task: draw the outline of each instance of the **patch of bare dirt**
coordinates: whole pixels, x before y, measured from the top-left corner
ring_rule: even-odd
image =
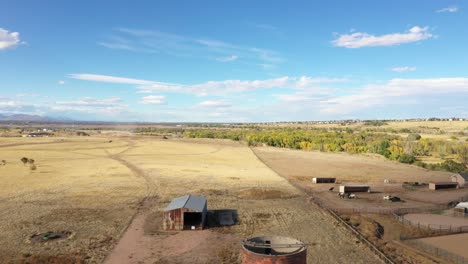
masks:
[[[21,257],[15,258],[3,258],[5,259],[0,258],[0,263],[4,263],[25,264],[65,264],[63,263],[72,264],[86,264],[86,258],[84,258],[78,254],[76,255],[70,254],[72,255],[58,255],[54,256],[42,255],[35,255],[33,256],[29,254],[25,254]]]
[[[407,236],[412,236],[431,235],[433,232],[425,230],[421,230],[410,226],[404,225],[387,215],[367,215],[354,214],[350,215],[342,215],[341,217],[354,227],[365,237],[375,245],[387,255],[391,257],[396,263],[409,263],[414,264],[439,263],[433,257],[409,247],[407,247],[398,242],[400,238],[400,235]]]
[[[254,199],[258,200],[271,199],[279,199],[292,198],[297,197],[297,195],[293,195],[285,192],[278,189],[266,188],[249,188],[241,190],[238,193],[238,197],[244,199]]]

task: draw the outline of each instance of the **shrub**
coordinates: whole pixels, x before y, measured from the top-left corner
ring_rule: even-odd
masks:
[[[35,170],[37,169],[36,165],[32,164],[31,166],[30,164],[30,170],[34,171]]]
[[[23,164],[26,165],[26,163],[27,163],[29,159],[25,157],[24,157],[20,159]]]
[[[421,139],[421,135],[414,133],[413,134],[409,134],[408,136],[408,140],[415,141],[415,140],[419,140]]]
[[[399,156],[398,161],[402,163],[411,164],[415,162],[416,160],[416,159],[413,155],[407,154],[403,154]]]

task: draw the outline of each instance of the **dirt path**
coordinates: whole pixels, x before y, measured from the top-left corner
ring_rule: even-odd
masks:
[[[150,213],[150,209],[156,202],[156,192],[157,186],[153,180],[148,176],[144,170],[122,158],[122,154],[123,154],[135,148],[135,143],[131,141],[127,141],[128,147],[124,150],[116,154],[112,155],[106,151],[108,153],[108,157],[118,162],[128,168],[135,176],[144,178],[147,188],[145,197],[141,201],[137,211],[123,232],[117,244],[110,253],[105,260],[104,263],[140,263],[149,256],[152,249],[151,243],[148,243],[147,239],[144,235],[144,227],[145,221]]]
[[[0,148],[11,147],[22,146],[27,145],[25,146],[36,145],[42,145],[57,144],[68,143],[73,142],[68,140],[64,140],[62,141],[57,141],[45,142],[27,143],[14,143],[10,144],[0,145]]]
[[[145,221],[150,213],[150,209],[156,200],[146,197],[143,202],[138,211],[123,234],[118,243],[107,257],[104,262],[108,264],[116,264],[127,263],[131,264],[144,262],[150,256],[154,246],[148,241],[152,238],[144,236],[144,229]]]

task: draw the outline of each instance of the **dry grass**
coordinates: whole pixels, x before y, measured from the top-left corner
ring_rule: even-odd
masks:
[[[394,161],[390,161],[380,157],[370,156],[355,155],[344,153],[307,152],[294,150],[265,147],[253,149],[267,164],[280,174],[296,180],[310,182],[313,177],[334,177],[341,182],[370,183],[383,183],[384,179],[388,179],[395,183],[401,183],[405,181],[425,182],[432,181],[450,181],[450,177],[453,173],[431,171],[418,167],[399,163]]]
[[[97,262],[104,257],[112,244],[106,242],[109,238],[116,239],[135,212],[136,204],[145,195],[145,185],[143,180],[134,176],[129,169],[108,157],[107,151],[111,153],[121,151],[127,143],[120,141],[110,145],[106,139],[94,138],[90,139],[72,138],[63,139],[51,138],[27,138],[5,139],[1,138],[0,145],[10,145],[10,147],[0,147],[0,156],[7,161],[7,165],[0,167],[0,224],[0,256],[16,257],[30,254],[34,256],[68,254],[79,254],[87,258],[89,262]],[[63,241],[54,241],[43,244],[29,243],[27,238],[34,234],[48,231],[68,231],[77,233],[74,239]],[[37,170],[33,171],[19,161],[24,156],[36,159]]]
[[[88,263],[100,263],[117,240],[137,210],[139,201],[144,197],[157,196],[151,209],[152,215],[160,213],[173,197],[189,193],[205,195],[208,200],[209,209],[236,209],[239,216],[239,224],[230,228],[228,232],[203,231],[200,237],[190,232],[183,232],[169,236],[160,233],[156,225],[150,225],[151,233],[141,238],[146,242],[134,246],[141,248],[143,244],[153,247],[165,246],[154,251],[148,248],[153,255],[145,256],[145,263],[162,262],[179,263],[205,263],[209,260],[228,261],[236,258],[239,240],[253,235],[268,234],[291,236],[310,243],[309,257],[310,263],[378,263],[376,257],[364,246],[356,243],[342,227],[336,227],[333,219],[312,204],[307,204],[305,195],[259,161],[247,146],[240,144],[227,144],[192,141],[153,140],[149,138],[126,138],[72,137],[74,138],[0,139],[0,158],[8,161],[7,166],[0,167],[0,233],[0,256],[24,259],[24,255],[35,257],[44,256],[78,256]],[[76,233],[73,238],[45,243],[28,243],[27,238],[34,234],[48,231],[68,231]],[[31,171],[20,163],[19,159],[24,156],[34,158],[37,165],[37,171]],[[230,243],[237,246],[233,252],[218,247]],[[132,261],[138,263],[138,255],[132,255]],[[196,242],[204,237],[211,242]],[[147,221],[158,221],[156,217]],[[180,246],[188,242],[186,247]]]

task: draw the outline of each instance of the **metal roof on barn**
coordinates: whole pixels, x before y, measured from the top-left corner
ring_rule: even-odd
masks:
[[[200,196],[192,195],[186,195],[184,196],[178,197],[173,199],[169,205],[167,206],[165,211],[169,211],[177,209],[186,208],[190,209],[197,212],[203,212],[204,209],[207,202],[206,199]]]
[[[459,173],[459,175],[463,178],[468,181],[468,173]]]

